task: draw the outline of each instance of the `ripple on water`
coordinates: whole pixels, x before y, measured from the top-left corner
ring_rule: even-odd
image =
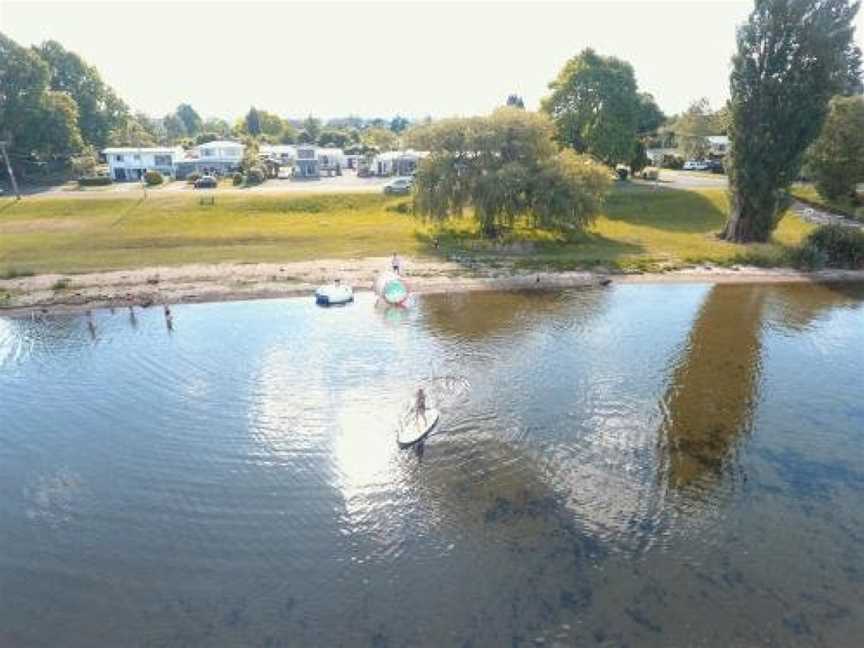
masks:
[[[206,639],[225,645],[261,644],[286,632],[306,645],[367,645],[374,642],[498,645],[543,639],[582,644],[614,626],[616,643],[639,644],[660,636],[672,646],[721,635],[726,643],[764,638],[746,630],[734,638],[722,630],[754,611],[775,622],[777,645],[801,644],[800,637],[785,631],[776,610],[797,606],[809,582],[824,584],[825,607],[862,595],[853,565],[861,547],[860,473],[854,464],[864,412],[854,391],[863,347],[860,299],[809,290],[803,298],[777,289],[631,286],[550,294],[487,294],[428,296],[396,314],[377,309],[365,294],[345,310],[317,310],[309,299],[175,307],[172,333],[157,309],[93,313],[94,336],[85,316],[0,321],[0,503],[4,574],[27,573],[15,581],[15,612],[0,613],[0,625],[34,644],[55,644],[60,636],[124,645],[145,635],[160,645]],[[395,425],[421,384],[443,418],[421,453],[397,448]],[[808,620],[831,640],[861,621],[852,612],[830,622]],[[91,621],[108,617],[119,621],[94,638]],[[688,618],[687,636],[675,633],[681,618]],[[396,610],[412,609],[410,625]]]

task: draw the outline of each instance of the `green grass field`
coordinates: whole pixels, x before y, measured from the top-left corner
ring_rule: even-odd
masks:
[[[197,196],[152,192],[146,201],[136,197],[25,198],[21,203],[8,198],[0,200],[0,277],[49,272],[67,273],[210,262],[287,262],[326,258],[344,258],[387,255],[396,250],[406,256],[469,255],[515,262],[523,267],[588,267],[599,264],[611,267],[653,269],[703,261],[716,263],[757,262],[766,265],[782,264],[787,248],[798,243],[812,227],[791,215],[784,218],[772,243],[745,247],[721,242],[714,236],[723,224],[727,201],[724,190],[674,191],[632,186],[612,192],[603,213],[588,232],[568,235],[516,227],[503,246],[479,240],[470,220],[451,221],[439,229],[403,212],[408,201],[375,194],[283,195],[218,195],[213,206],[201,205]],[[430,242],[439,236],[441,247],[435,251]]]

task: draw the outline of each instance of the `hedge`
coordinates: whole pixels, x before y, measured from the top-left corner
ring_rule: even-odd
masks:
[[[109,185],[113,183],[112,177],[105,175],[107,176],[99,176],[83,177],[78,180],[79,186],[104,186]]]

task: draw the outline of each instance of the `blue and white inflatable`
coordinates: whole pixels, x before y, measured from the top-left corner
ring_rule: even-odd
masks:
[[[318,288],[315,292],[316,303],[320,305],[327,306],[345,304],[353,301],[353,289],[349,286],[337,285],[335,283]]]

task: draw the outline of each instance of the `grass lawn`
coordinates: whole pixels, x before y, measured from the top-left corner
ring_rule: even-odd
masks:
[[[726,208],[725,190],[715,189],[696,191],[658,190],[633,186],[612,192],[604,212],[588,232],[569,235],[555,234],[519,227],[507,237],[512,245],[497,246],[477,238],[471,221],[452,221],[438,230],[401,211],[409,201],[376,194],[287,195],[217,195],[214,206],[200,204],[198,195],[152,192],[147,200],[136,197],[99,197],[0,199],[0,277],[47,272],[67,273],[205,262],[280,262],[387,255],[397,250],[404,255],[468,254],[514,262],[525,267],[588,267],[599,264],[613,267],[649,269],[699,261],[719,263],[758,262],[768,265],[782,263],[786,248],[797,243],[812,228],[792,215],[785,217],[770,244],[743,247],[718,241],[714,234],[721,228]],[[440,251],[431,248],[432,236],[440,237]]]

